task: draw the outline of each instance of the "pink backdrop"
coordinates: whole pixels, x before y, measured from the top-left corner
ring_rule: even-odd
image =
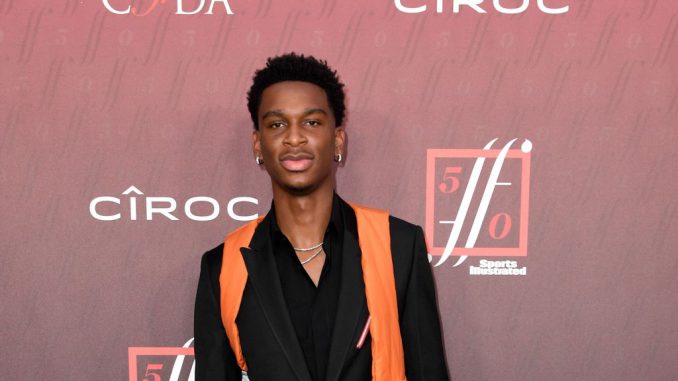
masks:
[[[237,203],[235,214],[265,213],[270,202],[268,176],[255,165],[248,145],[251,126],[244,99],[253,72],[268,56],[293,50],[326,58],[339,72],[348,89],[348,161],[338,172],[338,191],[345,199],[382,208],[424,227],[428,203],[439,214],[445,212],[426,192],[437,188],[446,165],[464,166],[461,187],[466,186],[472,161],[438,158],[433,178],[427,178],[427,149],[479,150],[496,137],[495,149],[516,138],[515,149],[527,138],[532,144],[529,172],[507,160],[506,176],[514,180],[511,190],[529,173],[529,208],[520,206],[519,192],[498,193],[492,205],[502,204],[514,215],[514,227],[528,222],[525,257],[473,256],[457,267],[458,254],[434,268],[451,377],[463,380],[636,380],[670,380],[678,378],[677,234],[678,74],[678,7],[673,0],[545,0],[553,8],[570,5],[566,14],[546,15],[533,0],[524,14],[506,15],[496,11],[489,0],[484,2],[485,15],[466,7],[454,14],[452,0],[444,1],[443,14],[435,13],[435,1],[405,0],[409,7],[427,4],[426,13],[400,13],[392,0],[346,1],[228,1],[234,15],[226,15],[223,3],[215,3],[214,15],[176,15],[174,0],[152,7],[154,1],[132,1],[147,16],[115,15],[96,0],[0,0],[0,289],[2,293],[0,369],[4,380],[142,379],[150,364],[163,364],[161,380],[170,380],[178,349],[192,337],[193,304],[201,253],[219,244],[226,232],[242,224],[227,214],[227,202],[238,197],[255,197],[260,204]],[[525,276],[476,276],[468,271],[482,259],[516,261],[528,270]],[[183,210],[186,201],[200,195],[218,200],[221,214],[209,221],[192,221]],[[144,207],[148,197],[170,197],[177,202],[176,222],[159,215],[147,221]],[[112,221],[97,220],[90,211],[91,200],[103,196],[118,197],[120,204],[100,203],[97,212],[121,217]],[[129,195],[121,194],[133,184],[139,191],[137,220],[132,220]],[[189,354],[176,380],[187,380],[192,359]],[[194,214],[210,214],[208,203],[195,204]],[[124,10],[130,0],[109,0],[113,7]],[[519,6],[523,1],[503,0],[506,8]],[[195,8],[201,1],[185,1],[185,8]],[[513,232],[506,246],[517,242]]]

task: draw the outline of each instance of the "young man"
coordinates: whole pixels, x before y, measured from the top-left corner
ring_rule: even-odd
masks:
[[[448,379],[443,349],[433,281],[421,228],[391,216],[386,212],[347,203],[335,193],[335,170],[345,157],[344,98],[343,84],[324,61],[292,53],[268,59],[266,67],[256,72],[248,96],[248,106],[254,125],[252,140],[254,163],[265,168],[271,179],[273,203],[267,215],[232,232],[222,244],[203,255],[195,309],[195,337],[196,381],[240,380],[245,369],[251,381],[324,380],[432,381]]]

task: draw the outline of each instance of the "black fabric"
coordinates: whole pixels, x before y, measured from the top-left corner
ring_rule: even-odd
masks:
[[[197,290],[194,314],[194,350],[196,362],[195,380],[209,381],[241,381],[242,374],[228,340],[222,321],[221,314],[219,280],[222,264],[223,243],[216,248],[203,255],[201,262],[201,270]]]
[[[248,374],[251,381],[311,381],[303,351],[298,341],[294,326],[288,313],[271,239],[270,212],[257,227],[249,247],[241,249],[248,273],[248,277],[236,322],[244,355],[249,367]],[[420,227],[390,216],[389,227],[401,333],[408,381],[427,381],[448,380],[448,376],[431,269],[428,261],[423,231]],[[332,333],[326,374],[323,379],[327,381],[371,381],[371,339],[369,335],[363,347],[355,348],[368,316],[355,222],[346,218],[353,209],[338,197],[345,224],[342,236],[341,267],[332,262],[332,269],[341,269],[341,279],[334,326]],[[223,249],[223,243],[203,255],[195,309],[195,339],[196,381],[241,380],[241,374],[225,333],[221,319],[219,279]]]
[[[335,192],[330,220],[324,235],[323,248],[326,256],[317,287],[301,264],[291,244],[279,227],[276,220],[274,202],[271,207],[270,230],[278,273],[288,312],[304,355],[312,381],[319,381],[324,379],[326,371],[333,327],[335,321],[341,276],[341,255],[344,223],[338,197]]]

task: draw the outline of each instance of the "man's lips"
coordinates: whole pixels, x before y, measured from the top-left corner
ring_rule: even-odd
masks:
[[[312,164],[313,156],[308,154],[299,154],[295,155],[289,154],[281,157],[281,164],[286,170],[296,172],[303,171],[309,168]]]

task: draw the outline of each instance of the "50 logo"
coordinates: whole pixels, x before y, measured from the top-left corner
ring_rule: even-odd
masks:
[[[194,339],[190,338],[182,347],[128,347],[129,365],[129,381],[195,381],[195,361],[193,343]],[[241,381],[249,381],[247,373],[243,371]]]
[[[454,254],[460,257],[453,267],[461,264],[470,256],[527,256],[527,243],[529,200],[530,166],[532,143],[526,138],[518,148],[512,148],[517,139],[513,139],[500,148],[492,148],[498,139],[493,139],[481,149],[427,149],[426,216],[426,238],[431,254],[441,256],[435,266],[439,266]]]
[[[129,381],[194,381],[195,377],[195,372],[194,349],[190,346],[193,342],[193,337],[181,347],[128,347],[129,365]]]

